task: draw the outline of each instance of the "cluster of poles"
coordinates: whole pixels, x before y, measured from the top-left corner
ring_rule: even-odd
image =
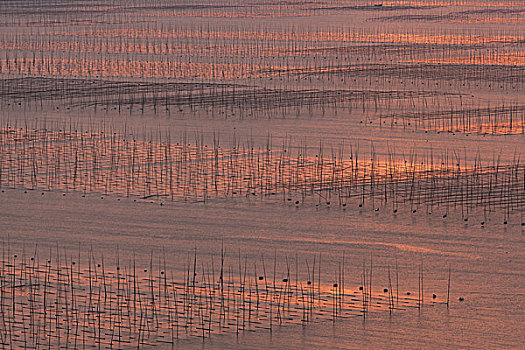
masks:
[[[439,111],[421,111],[417,113],[394,114],[386,115],[380,117],[381,122],[380,125],[396,126],[411,129],[439,132],[450,132],[499,135],[520,134],[525,134],[525,106],[520,104],[514,104],[509,106],[487,107],[444,110]]]
[[[196,80],[210,82],[257,81],[257,85],[270,88],[289,86],[318,85],[324,82],[330,85],[367,87],[387,84],[405,89],[435,87],[435,81],[453,83],[454,89],[467,87],[477,89],[474,83],[484,82],[483,86],[493,90],[514,91],[524,82],[520,67],[523,63],[520,48],[523,42],[523,32],[497,29],[488,32],[483,29],[422,29],[416,33],[405,29],[393,29],[388,25],[379,25],[372,28],[356,28],[344,25],[299,26],[295,24],[270,25],[241,23],[203,24],[199,22],[144,21],[142,17],[129,17],[127,23],[121,23],[124,18],[106,23],[91,22],[89,26],[62,26],[44,25],[45,30],[27,25],[24,30],[5,31],[0,36],[0,71],[7,75],[52,76],[98,78],[139,78]],[[160,5],[156,10],[161,13],[166,9]]]
[[[78,108],[84,111],[99,113],[106,111],[174,115],[181,117],[272,118],[327,115],[351,121],[376,122],[393,125],[414,126],[426,130],[473,133],[506,134],[524,133],[523,108],[519,97],[524,84],[522,49],[524,37],[522,32],[509,28],[439,28],[413,29],[376,23],[369,27],[338,24],[254,23],[244,21],[207,23],[192,20],[192,14],[229,13],[252,11],[276,15],[283,12],[299,18],[306,13],[317,16],[358,10],[368,16],[394,12],[398,15],[410,14],[420,8],[409,1],[399,1],[381,6],[369,1],[331,1],[327,4],[253,4],[245,7],[229,0],[215,6],[190,3],[175,6],[163,0],[148,2],[137,0],[125,5],[116,1],[105,5],[113,11],[102,11],[97,2],[79,12],[75,3],[49,2],[23,6],[11,1],[0,10],[0,20],[13,29],[0,32],[0,100],[3,106],[21,106],[16,111],[52,109],[63,111]],[[469,5],[464,11],[489,19],[497,14],[515,13],[518,3],[506,1],[505,8],[466,1],[426,1],[421,6],[427,9],[438,7],[447,13]],[[188,15],[185,21],[149,21],[132,13],[147,10],[161,17]],[[60,24],[69,15],[73,16],[71,25],[53,25],[52,17]],[[483,96],[488,91],[498,94],[488,102]],[[12,16],[23,11],[25,16]]]
[[[264,147],[259,147],[249,140],[245,143],[235,139],[229,148],[221,147],[217,134],[209,145],[205,143],[203,135],[196,134],[193,144],[185,132],[177,141],[160,129],[148,138],[144,134],[141,140],[128,138],[116,130],[108,128],[97,132],[70,129],[65,124],[63,129],[55,131],[46,129],[5,127],[0,134],[0,188],[15,188],[122,196],[158,201],[179,200],[203,202],[242,196],[248,200],[279,200],[299,207],[307,205],[349,207],[390,208],[394,212],[408,208],[412,211],[441,211],[445,218],[450,209],[461,210],[462,218],[468,220],[471,211],[482,211],[486,222],[491,212],[502,213],[505,225],[513,214],[523,215],[525,200],[525,168],[517,153],[511,162],[501,162],[499,158],[484,163],[478,155],[472,159],[452,151],[439,154],[396,154],[393,150],[386,154],[376,154],[373,149],[368,153],[360,151],[358,144],[336,148],[321,145],[313,151],[304,144],[294,145],[290,139],[285,139],[280,146],[274,146],[269,136]]]
[[[331,322],[350,317],[366,317],[372,312],[376,314],[412,309],[422,310],[423,306],[449,305],[451,276],[449,268],[447,285],[439,288],[443,295],[429,294],[430,301],[424,302],[423,265],[417,267],[418,293],[400,292],[399,265],[383,268],[363,259],[361,285],[352,285],[347,281],[350,265],[343,255],[337,263],[332,277],[322,267],[322,256],[300,257],[254,257],[227,255],[223,247],[219,256],[203,258],[197,254],[197,249],[189,253],[185,262],[171,271],[167,266],[167,255],[150,256],[149,263],[137,263],[136,258],[120,259],[118,251],[111,264],[91,249],[75,252],[52,247],[47,254],[37,247],[28,254],[25,249],[18,255],[4,241],[0,267],[0,343],[3,348],[41,349],[46,348],[141,348],[145,346],[168,345],[175,346],[179,340],[194,338],[206,339],[215,335],[259,331],[271,332],[277,328],[288,325],[307,325],[312,322]],[[381,286],[381,281],[388,281],[388,285]]]
[[[271,89],[231,84],[188,83],[132,81],[127,82],[106,80],[65,79],[32,77],[25,77],[0,80],[0,98],[6,111],[21,112],[40,111],[76,111],[102,113],[116,119],[123,114],[136,115],[150,114],[156,115],[222,118],[248,119],[267,118],[296,118],[316,114],[347,113],[386,110],[396,107],[401,104],[414,104],[421,99],[439,99],[442,93],[436,92],[391,90],[387,91],[336,89],[321,90],[317,89]],[[450,96],[451,100],[460,96]]]

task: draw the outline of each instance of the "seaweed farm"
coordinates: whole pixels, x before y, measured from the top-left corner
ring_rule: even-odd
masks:
[[[516,106],[505,106],[494,108],[483,108],[463,110],[457,112],[453,110],[441,111],[437,111],[430,113],[417,113],[401,115],[395,115],[381,116],[382,124],[388,123],[391,126],[416,129],[420,129],[425,131],[442,132],[454,132],[463,133],[504,135],[507,134],[525,134],[525,127],[523,110],[523,106],[514,105]]]
[[[39,262],[39,256],[7,255],[4,246],[1,279],[4,290],[2,294],[2,345],[34,348],[71,346],[75,348],[123,348],[173,344],[185,338],[205,338],[232,333],[261,331],[272,332],[273,328],[288,324],[306,325],[311,322],[338,322],[351,317],[365,317],[370,313],[414,312],[424,307],[450,307],[450,272],[446,284],[439,289],[444,294],[438,299],[435,293],[429,294],[425,305],[424,288],[424,274],[421,266],[414,272],[419,279],[417,292],[400,292],[399,265],[388,269],[388,284],[385,289],[373,284],[383,279],[374,274],[374,261],[363,261],[361,286],[345,286],[345,257],[341,257],[332,285],[321,284],[321,255],[299,262],[297,255],[291,259],[261,256],[256,262],[240,256],[226,258],[224,250],[217,256],[216,267],[213,260],[201,262],[196,250],[193,255],[189,254],[180,282],[173,280],[173,272],[166,269],[166,257],[151,257],[149,267],[138,269],[135,261],[121,262],[118,257],[111,268],[104,264],[104,257],[96,257],[92,250],[85,256],[59,251]]]
[[[450,207],[461,208],[462,218],[468,220],[469,210],[483,208],[485,213],[496,210],[504,212],[506,225],[511,214],[523,215],[525,200],[525,165],[520,163],[518,157],[514,163],[501,165],[495,158],[491,164],[484,164],[477,158],[470,161],[455,154],[445,154],[440,157],[428,155],[420,160],[413,155],[402,159],[394,154],[383,160],[373,153],[369,155],[360,154],[351,147],[327,150],[320,147],[316,155],[308,156],[306,147],[300,148],[295,155],[290,141],[274,149],[269,145],[261,149],[238,144],[231,148],[222,148],[216,141],[213,147],[201,144],[195,147],[187,143],[187,134],[175,144],[168,138],[165,143],[122,139],[122,135],[114,132],[95,134],[90,132],[5,129],[2,135],[2,157],[0,161],[0,186],[35,190],[58,191],[124,196],[156,201],[177,200],[204,202],[233,197],[242,197],[266,199],[278,198],[296,205],[336,206],[345,209],[348,204],[363,206],[370,204],[375,210],[390,205],[395,213],[400,208],[409,208],[415,213],[420,206],[430,212],[443,206],[446,215]]]
[[[330,0],[322,1],[68,0],[0,1],[0,275],[0,349],[515,349],[524,348],[525,211],[525,4],[517,0]]]

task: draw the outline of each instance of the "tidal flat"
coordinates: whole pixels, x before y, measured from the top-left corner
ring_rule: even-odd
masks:
[[[455,0],[391,1],[346,0],[265,2],[258,0],[183,1],[6,1],[0,4],[0,330],[0,348],[143,349],[259,349],[263,348],[398,349],[516,349],[524,346],[525,300],[525,164],[522,158],[525,144],[525,7],[522,1]]]

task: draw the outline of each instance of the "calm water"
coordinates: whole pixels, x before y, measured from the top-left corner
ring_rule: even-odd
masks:
[[[305,266],[322,255],[320,285],[330,291],[345,255],[345,284],[358,297],[363,281],[363,265],[373,260],[374,272],[372,290],[378,302],[397,261],[401,295],[417,295],[421,265],[424,276],[424,306],[389,312],[388,307],[346,318],[319,317],[311,323],[292,322],[268,329],[215,333],[203,340],[197,335],[183,337],[173,344],[156,343],[161,348],[476,348],[523,348],[525,247],[522,149],[524,145],[524,5],[517,1],[339,1],[278,3],[223,1],[173,3],[161,0],[152,2],[3,2],[0,6],[0,188],[0,217],[4,251],[17,253],[38,251],[43,259],[59,246],[66,255],[87,257],[91,246],[97,260],[116,261],[134,259],[139,269],[147,269],[151,257],[167,256],[166,264],[176,281],[184,280],[189,258],[196,248],[203,265],[218,264],[223,244],[229,264],[237,268],[239,255],[251,266],[275,258],[281,261],[276,273],[279,280],[287,277],[285,260],[302,267],[304,284],[308,279]],[[24,346],[21,333],[3,331],[2,346]],[[450,307],[445,306],[449,266],[451,271]],[[9,286],[9,270],[4,266],[1,279]]]

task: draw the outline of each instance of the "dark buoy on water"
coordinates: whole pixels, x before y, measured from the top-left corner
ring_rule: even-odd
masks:
[[[463,297],[459,297],[459,301],[464,301],[464,298]]]

